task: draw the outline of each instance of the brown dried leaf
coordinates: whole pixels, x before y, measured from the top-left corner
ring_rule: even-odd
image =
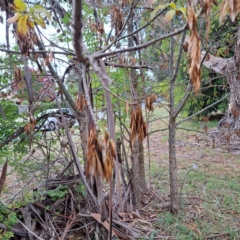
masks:
[[[197,19],[196,14],[193,8],[189,5],[187,9],[188,11],[188,18],[187,20],[189,27],[190,30],[196,30],[197,28]]]
[[[32,124],[33,123],[29,123],[24,126],[24,130],[26,134],[30,134],[35,128],[36,125],[34,123]]]
[[[196,93],[198,93],[200,89],[200,77],[201,73],[200,69],[201,53],[200,46],[201,48],[201,43],[197,30],[197,20],[196,15],[193,8],[190,6],[188,6],[188,21],[189,27],[191,31],[191,35],[189,43],[188,51],[190,52],[190,66],[189,71],[190,79]]]
[[[130,131],[131,137],[130,135],[132,146],[137,136],[141,142],[142,141],[143,141],[146,136],[146,122],[143,120],[142,111],[138,104],[134,104],[130,107],[132,107],[131,116],[130,127]]]
[[[114,158],[116,157],[115,146],[113,142],[109,137],[108,133],[105,133],[104,139],[99,139],[97,133],[96,129],[92,130],[91,130],[89,135],[88,142],[87,146],[88,144],[87,158],[88,158],[86,166],[86,177],[100,175],[104,178],[109,182],[111,180],[112,176],[112,172],[114,164]]]
[[[14,66],[14,81],[18,86],[19,82],[21,82],[23,79],[23,77],[21,69],[16,66]]]
[[[206,42],[208,42],[208,37],[210,28],[211,16],[210,16],[212,8],[213,0],[206,0],[205,4],[205,8],[206,22]]]
[[[153,111],[154,110],[153,103],[156,102],[157,98],[156,94],[154,93],[153,93],[147,97],[145,101],[146,108],[150,111]]]
[[[77,95],[76,100],[75,98],[76,108],[77,110],[82,112],[83,111],[85,106],[87,106],[87,101],[85,97],[85,95],[80,95],[82,96]]]
[[[229,12],[231,20],[234,22],[237,16],[240,11],[240,1],[238,0],[227,0],[223,1],[220,7],[220,22],[222,22],[225,18],[226,14]]]

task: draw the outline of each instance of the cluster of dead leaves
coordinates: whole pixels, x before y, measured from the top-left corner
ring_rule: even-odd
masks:
[[[137,136],[140,141],[143,141],[147,134],[147,127],[146,123],[143,118],[142,113],[142,111],[138,104],[134,104],[132,105],[131,106],[131,113],[130,130],[130,134],[132,146]]]
[[[116,150],[115,145],[113,141],[109,136],[107,132],[105,134],[104,138],[100,138],[97,133],[96,129],[92,129],[90,132],[87,145],[88,149],[87,152],[87,156],[86,175],[87,177],[92,176],[90,177],[101,175],[103,179],[104,177],[108,182],[111,180],[112,176],[112,170],[114,166],[114,159],[116,159]]]
[[[87,106],[87,101],[85,97],[85,95],[77,95],[75,102],[76,104],[76,110],[83,112],[81,111],[83,111],[85,106]]]
[[[8,23],[13,23],[17,22],[17,32],[20,37],[23,38],[26,36],[29,28],[32,29],[34,28],[34,24],[37,24],[46,29],[46,25],[43,18],[42,14],[48,18],[50,20],[51,16],[49,12],[44,8],[40,5],[34,5],[34,6],[27,9],[27,7],[26,3],[21,0],[14,0],[13,3],[12,8],[15,13],[15,15],[7,20]]]
[[[124,53],[120,55],[118,61],[119,59],[119,64],[126,64],[127,62],[125,53]]]
[[[32,116],[30,116],[30,122],[24,126],[24,129],[25,133],[29,135],[35,128],[36,126],[36,119]]]
[[[150,111],[153,111],[154,110],[153,103],[156,102],[157,98],[156,94],[154,93],[150,94],[145,100],[145,104],[146,108]]]
[[[197,30],[197,18],[195,13],[194,8],[199,3],[201,7],[203,7],[205,11],[206,19],[206,41],[208,41],[208,36],[210,28],[210,20],[211,16],[210,16],[213,4],[217,5],[218,4],[216,0],[190,0],[188,7],[188,23],[191,34],[189,45],[185,45],[185,46],[190,54],[190,66],[189,73],[191,82],[194,87],[195,92],[198,92],[200,88],[200,80],[201,74],[200,69],[201,55],[200,48],[201,42]],[[220,22],[224,21],[223,20],[228,12],[232,21],[235,21],[237,16],[240,11],[240,0],[224,0],[221,5],[220,10]]]
[[[190,66],[189,71],[190,79],[196,93],[199,92],[200,86],[200,80],[201,74],[200,67],[201,57],[201,53],[200,46],[201,48],[201,43],[199,35],[197,31],[197,17],[193,7],[189,4],[187,11],[188,9],[188,19],[187,19],[189,27],[191,34],[188,49],[189,54],[190,52]]]
[[[136,65],[137,61],[135,57],[134,59],[134,56],[130,55],[129,58],[129,64],[132,65]]]
[[[22,70],[16,66],[14,66],[14,81],[17,86],[23,79],[23,77]]]
[[[25,36],[23,37],[20,35],[16,33],[15,34],[19,48],[20,48],[22,53],[27,55],[29,54],[29,50],[34,50],[34,46],[38,41],[38,37],[33,28],[29,28]]]
[[[104,32],[104,24],[101,20],[99,24],[94,23],[90,17],[89,19],[90,29],[95,32],[97,32],[101,34],[101,36]]]
[[[227,0],[223,1],[220,7],[220,21],[221,23],[224,19],[227,13],[229,13],[230,17],[233,22],[235,21],[238,14],[239,12],[240,14],[240,1],[238,0]]]
[[[118,35],[121,30],[123,26],[123,16],[122,9],[120,7],[116,6],[115,6],[111,9],[110,14],[111,12],[111,20],[113,25],[115,29],[115,38]]]
[[[26,3],[21,0],[14,0],[12,6],[11,4],[11,8],[15,13],[15,15],[7,20],[7,22],[13,24],[13,23],[17,23],[17,32],[16,32],[19,44],[23,53],[27,53],[28,48],[29,49],[33,49],[28,45],[34,44],[36,39],[36,35],[33,30],[34,30],[34,26],[35,24],[39,25],[44,28],[46,28],[45,19],[43,18],[47,17],[49,20],[51,17],[50,13],[44,8],[40,5],[35,5],[31,7],[27,7]]]

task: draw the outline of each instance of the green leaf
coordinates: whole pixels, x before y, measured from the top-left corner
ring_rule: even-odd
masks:
[[[176,11],[172,9],[173,10],[169,10],[166,14],[164,19],[166,22],[170,22],[174,16],[176,12]]]
[[[27,26],[27,22],[29,15],[27,14],[25,15],[23,15],[19,16],[18,22],[17,26],[18,32],[21,36],[25,36],[27,34],[28,30]]]
[[[176,9],[176,6],[174,2],[172,2],[168,4],[168,6],[174,9]]]
[[[186,8],[184,7],[179,7],[181,8],[177,8],[177,11],[181,12],[185,19],[187,18],[186,13]]]
[[[157,12],[161,9],[163,9],[167,7],[166,5],[159,5],[156,7],[155,8],[152,12],[150,18],[151,19],[152,19],[156,16]]]
[[[46,27],[44,20],[40,15],[38,18],[38,16],[34,14],[33,16],[34,20],[34,22],[38,25],[39,25],[43,28],[45,29]]]
[[[32,13],[34,13],[35,11],[41,13],[42,13],[49,19],[51,19],[51,15],[45,8],[40,5],[35,5],[28,10]]]
[[[25,11],[27,7],[25,3],[21,0],[14,0],[13,4],[15,9],[15,11],[25,12],[23,11]]]

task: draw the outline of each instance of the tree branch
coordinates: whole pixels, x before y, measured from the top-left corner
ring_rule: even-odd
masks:
[[[106,66],[110,66],[114,67],[125,68],[138,69],[147,68],[145,69],[150,69],[152,70],[153,68],[146,65],[126,65],[110,62],[104,62]]]
[[[80,0],[74,0],[73,3],[72,11],[73,15],[73,28],[72,32],[73,38],[73,44],[76,54],[78,60],[83,63],[86,62],[86,58],[83,56],[83,52],[82,33],[82,29],[83,25],[82,20],[82,1]]]
[[[141,49],[146,48],[149,46],[154,44],[159,41],[181,33],[185,30],[188,29],[188,25],[186,23],[183,27],[177,30],[165,35],[159,37],[147,42],[143,44],[141,44],[134,46],[126,48],[125,48],[111,52],[101,53],[95,53],[91,55],[91,57],[97,59],[102,58],[108,56],[114,55],[120,53],[128,52],[132,51],[136,51]]]

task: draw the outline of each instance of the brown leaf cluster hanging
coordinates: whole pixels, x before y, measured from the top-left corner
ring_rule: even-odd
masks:
[[[76,104],[76,110],[81,111],[81,113],[86,105],[87,107],[87,101],[85,97],[85,95],[77,95],[75,102]]]
[[[206,42],[208,42],[208,38],[210,29],[211,16],[210,13],[211,15],[212,6],[214,2],[214,0],[206,0],[205,3],[205,7],[204,5],[205,10],[206,20]]]
[[[32,116],[30,116],[30,122],[24,126],[24,129],[25,133],[29,135],[35,128],[36,126],[36,119]]]
[[[234,22],[238,14],[239,12],[240,14],[240,1],[238,0],[226,0],[224,1],[223,1],[220,7],[220,22],[222,22],[226,16],[227,13],[229,12],[231,20]]]
[[[137,136],[140,141],[143,141],[147,134],[147,131],[146,122],[143,120],[142,111],[138,104],[133,104],[131,107],[131,115],[130,128],[131,140],[132,146]]]
[[[17,86],[23,79],[23,77],[22,70],[16,66],[14,66],[14,81]]]
[[[27,55],[29,54],[29,50],[34,50],[34,46],[37,42],[38,40],[38,36],[36,34],[34,29],[33,28],[29,28],[27,33],[26,36],[22,37],[20,37],[16,32],[15,34],[17,41],[18,44],[20,48],[22,54],[26,54]]]
[[[122,28],[123,24],[123,14],[121,8],[120,8],[116,6],[114,6],[111,10],[111,17],[112,25],[114,26],[115,30],[115,38],[118,35]]]
[[[89,135],[87,147],[88,147],[87,156],[86,175],[87,177],[100,175],[104,178],[109,182],[111,180],[112,176],[112,170],[114,166],[114,159],[116,159],[116,150],[115,145],[112,139],[110,139],[108,133],[105,133],[105,135],[103,139],[99,139],[96,129],[94,129],[90,131],[90,135]]]
[[[193,8],[189,5],[188,8],[188,23],[191,33],[188,50],[190,54],[190,67],[189,71],[190,79],[196,93],[199,92],[200,86],[200,77],[201,73],[200,69],[201,55],[201,51],[200,49],[201,43],[197,30],[197,19],[196,14]]]
[[[104,32],[104,24],[101,20],[99,24],[94,23],[90,17],[89,19],[90,29],[95,32],[97,32],[101,34],[101,36]]]
[[[154,93],[151,94],[146,98],[145,103],[146,107],[149,111],[153,111],[154,110],[153,103],[156,102],[157,98],[156,94]]]

